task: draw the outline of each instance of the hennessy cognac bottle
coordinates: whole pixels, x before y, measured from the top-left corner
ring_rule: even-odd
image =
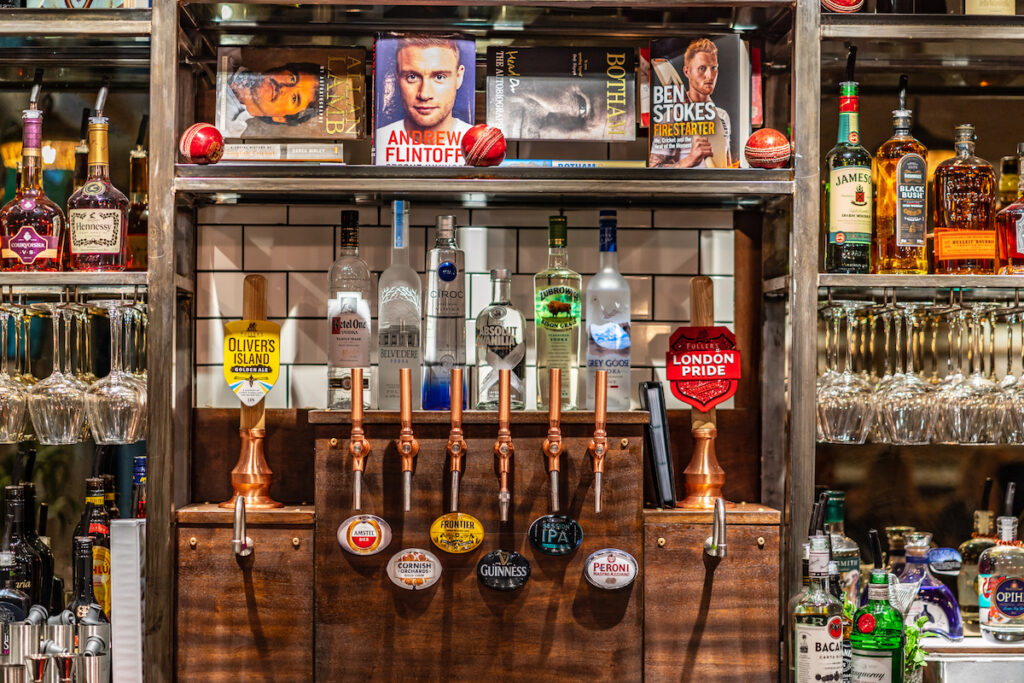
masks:
[[[68,199],[70,269],[82,271],[121,271],[126,268],[128,257],[128,243],[127,239],[129,204],[127,197],[111,184],[109,175],[108,122],[107,117],[91,117],[89,124],[89,168],[87,182]]]

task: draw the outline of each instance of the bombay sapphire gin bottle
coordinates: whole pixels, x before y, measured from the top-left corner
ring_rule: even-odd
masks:
[[[600,257],[599,270],[589,282],[586,291],[585,315],[587,336],[587,389],[586,404],[588,409],[594,408],[596,370],[607,370],[607,409],[612,410],[630,410],[630,291],[628,283],[618,270],[616,234],[617,223],[615,210],[601,210],[599,219],[600,231]]]
[[[399,410],[400,404],[399,370],[404,367],[410,367],[412,386],[419,386],[421,373],[421,281],[418,273],[409,265],[408,202],[397,199],[393,204],[393,222],[390,266],[380,276],[378,290],[378,327],[379,373],[378,407],[383,410]],[[417,408],[414,391],[413,408]]]
[[[982,636],[987,640],[1000,643],[1024,641],[1024,550],[1017,540],[1018,518],[1012,514],[1015,484],[1010,483],[1007,488],[1007,502],[1004,514],[997,519],[998,541],[996,545],[982,552],[978,562],[979,613]]]
[[[439,216],[437,220],[435,244],[428,254],[427,275],[428,280],[422,405],[424,410],[450,410],[450,376],[452,367],[464,367],[466,360],[466,312],[464,255],[455,242],[455,216]]]
[[[511,276],[509,269],[493,269],[491,273],[492,294],[490,303],[476,318],[476,408],[484,410],[498,409],[499,391],[499,371],[503,369],[510,370],[510,405],[513,410],[525,409],[525,387],[526,345],[524,341],[524,330],[525,322],[522,314],[512,306],[510,294]]]
[[[912,625],[921,616],[927,617],[927,621],[922,628],[923,632],[940,635],[952,640],[961,640],[963,636],[962,620],[959,606],[950,589],[933,575],[928,565],[929,550],[932,534],[915,531],[906,534],[906,564],[898,579],[902,584],[920,582],[918,593],[905,618],[905,624]]]
[[[370,302],[372,283],[369,267],[358,253],[358,211],[342,211],[340,253],[330,272],[330,298],[328,302],[328,408],[334,410],[351,410],[352,389],[351,376],[352,368],[361,368],[363,372],[363,408],[371,407],[371,319]]]

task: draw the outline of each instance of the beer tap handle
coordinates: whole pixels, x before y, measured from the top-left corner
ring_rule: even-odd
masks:
[[[598,370],[596,376],[594,415],[595,425],[593,437],[589,446],[595,479],[595,513],[601,513],[602,489],[602,477],[604,469],[604,461],[607,450],[606,416],[607,408],[607,370]]]
[[[499,478],[499,504],[500,522],[508,522],[511,499],[509,487],[509,477],[514,450],[510,430],[510,370],[502,369],[499,373],[499,387],[498,434],[494,449]]]
[[[549,376],[549,430],[542,447],[547,460],[547,469],[549,473],[551,494],[550,506],[552,514],[559,512],[559,491],[558,476],[562,446],[560,427],[561,401],[561,370],[557,368],[551,368]]]
[[[357,511],[361,510],[361,500],[362,476],[365,469],[366,461],[371,452],[371,447],[369,442],[365,437],[363,426],[363,377],[361,368],[353,368],[351,372],[352,390],[351,419],[351,430],[349,444],[349,451],[352,457],[353,485],[353,509]]]
[[[451,368],[450,384],[451,426],[447,448],[451,474],[451,512],[458,512],[459,482],[462,469],[462,462],[467,446],[463,436],[462,423],[463,383],[463,370],[459,368]]]
[[[419,446],[412,429],[412,408],[411,369],[402,367],[399,371],[400,377],[400,410],[401,430],[398,445],[398,449],[402,460],[403,482],[403,510],[408,512],[411,508],[411,498],[412,480],[415,458],[418,452]]]

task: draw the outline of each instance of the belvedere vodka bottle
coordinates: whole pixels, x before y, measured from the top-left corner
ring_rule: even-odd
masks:
[[[328,408],[334,410],[350,410],[352,397],[351,368],[363,368],[363,408],[371,407],[371,321],[370,302],[372,283],[369,268],[358,252],[358,211],[342,211],[340,253],[330,272],[330,297],[328,304]]]
[[[513,410],[525,409],[525,385],[526,345],[524,341],[524,319],[521,313],[512,306],[510,298],[511,273],[508,269],[491,269],[492,301],[478,316],[476,322],[476,356],[477,362],[476,385],[476,405],[477,409],[492,410],[497,409],[499,397],[499,370],[510,369],[510,403]]]
[[[550,368],[561,368],[561,408],[568,410],[576,409],[577,405],[580,323],[580,302],[581,276],[568,268],[567,243],[567,224],[565,216],[552,216],[549,220],[549,244],[548,267],[535,275],[535,321],[537,364],[537,409],[542,410],[548,409]]]
[[[630,410],[630,291],[628,283],[618,270],[616,242],[616,212],[612,210],[600,210],[600,268],[587,285],[585,313],[587,337],[587,389],[586,404],[588,409],[594,408],[596,370],[607,370],[607,409],[612,410]]]
[[[423,410],[450,410],[450,379],[452,367],[464,367],[466,360],[466,311],[464,253],[457,246],[455,238],[455,216],[437,217],[435,245],[429,252],[427,262],[428,280],[422,397]],[[463,386],[463,408],[467,392]]]
[[[412,385],[419,386],[421,374],[421,282],[418,273],[409,265],[408,202],[396,199],[393,203],[393,223],[391,251],[391,264],[382,274],[379,280],[378,319],[379,375],[378,407],[383,410],[398,410],[400,406],[399,370],[404,367],[410,368]],[[414,393],[413,408],[417,409]]]

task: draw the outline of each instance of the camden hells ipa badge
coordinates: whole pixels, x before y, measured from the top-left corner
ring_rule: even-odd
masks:
[[[616,590],[625,588],[632,584],[638,575],[638,564],[635,558],[630,554],[617,549],[608,548],[594,552],[587,559],[584,566],[584,576],[591,585],[604,590]]]
[[[392,532],[388,523],[382,518],[372,515],[356,515],[345,520],[339,527],[337,533],[338,542],[342,549],[355,555],[368,556],[377,554],[387,548],[392,539]]]
[[[583,530],[577,521],[565,515],[559,514],[549,514],[539,518],[532,523],[529,530],[529,539],[534,548],[547,555],[560,556],[569,554],[577,550],[583,539]]]
[[[523,587],[527,582],[531,573],[531,566],[525,557],[514,551],[508,551],[499,549],[490,552],[482,557],[477,566],[477,573],[479,581],[486,587],[500,591],[512,591]]]
[[[472,515],[460,512],[451,512],[438,517],[430,527],[430,537],[435,546],[447,552],[456,554],[467,553],[476,549],[482,543],[484,536],[484,528],[480,521]]]
[[[400,551],[394,555],[388,563],[386,570],[391,581],[401,588],[408,590],[423,590],[435,584],[440,578],[442,571],[442,567],[439,559],[427,550],[416,548],[408,548]]]

